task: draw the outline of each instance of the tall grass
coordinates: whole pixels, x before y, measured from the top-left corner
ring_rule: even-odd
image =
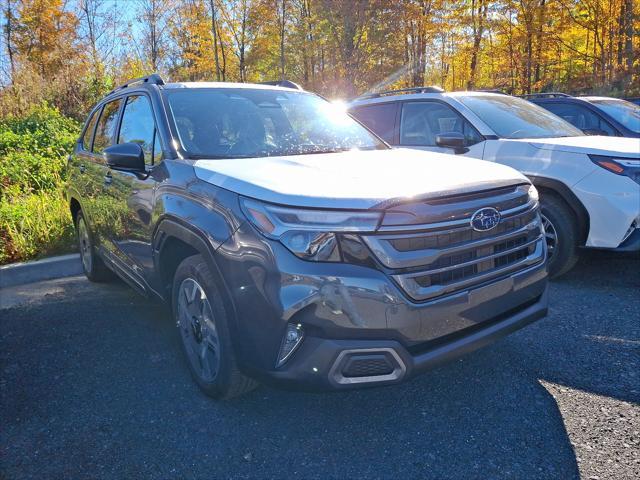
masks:
[[[74,231],[68,204],[61,189],[42,191],[17,197],[11,197],[4,199],[0,202],[0,264],[73,251],[75,247]]]

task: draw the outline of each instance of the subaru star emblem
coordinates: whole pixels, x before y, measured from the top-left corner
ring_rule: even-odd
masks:
[[[490,207],[486,207],[477,211],[473,214],[471,218],[470,223],[473,229],[477,231],[486,231],[490,230],[494,228],[500,223],[501,217],[500,213],[494,208]]]

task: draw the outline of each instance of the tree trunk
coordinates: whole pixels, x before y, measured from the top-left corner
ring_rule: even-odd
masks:
[[[630,84],[633,67],[634,59],[633,42],[634,44],[634,25],[633,4],[633,0],[624,0],[625,10],[625,45],[624,49],[625,53],[628,79]]]
[[[14,17],[12,8],[12,4],[13,0],[7,0],[6,8],[5,12],[6,18],[5,32],[5,36],[6,46],[10,64],[11,78],[11,83],[13,83],[15,78],[15,54],[13,42],[13,37]]]
[[[546,0],[540,0],[538,11],[537,25],[536,40],[536,53],[534,73],[534,81],[537,85],[541,79],[542,46],[543,42],[543,37],[545,20],[545,12]]]
[[[211,30],[213,38],[214,57],[216,70],[216,77],[217,81],[221,81],[221,75],[219,62],[218,45],[218,39],[217,24],[216,13],[215,0],[210,0],[211,18]]]
[[[477,67],[477,62],[482,38],[484,31],[485,21],[488,9],[484,0],[479,0],[476,13],[476,0],[472,0],[471,10],[473,33],[473,44],[470,63],[470,75],[467,83],[467,87],[470,91],[476,88],[475,82]]]
[[[281,80],[285,80],[285,38],[286,16],[286,0],[280,0],[281,2],[280,19],[279,17],[280,25],[280,60]]]

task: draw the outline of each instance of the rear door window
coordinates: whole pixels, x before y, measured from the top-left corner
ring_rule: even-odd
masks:
[[[93,152],[98,154],[102,153],[104,149],[112,145],[117,126],[119,108],[122,100],[118,99],[106,104],[103,109],[96,130],[93,143]]]
[[[472,125],[452,108],[440,102],[424,102],[407,102],[403,104],[400,128],[400,145],[411,146],[436,146],[436,135],[455,132],[464,135],[468,146],[478,143],[482,138]]]
[[[388,143],[395,143],[395,125],[396,115],[398,107],[398,103],[385,103],[365,106],[355,108],[350,112],[353,116]]]

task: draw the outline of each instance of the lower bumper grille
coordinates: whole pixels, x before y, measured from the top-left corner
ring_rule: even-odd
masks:
[[[381,348],[343,350],[336,359],[329,373],[329,377],[338,384],[350,384],[373,383],[398,380],[404,376],[407,370],[403,361],[394,349],[385,347]]]
[[[374,354],[372,355],[356,355],[347,362],[342,370],[343,376],[348,378],[359,377],[367,377],[392,374],[394,367],[388,359],[383,354]]]

